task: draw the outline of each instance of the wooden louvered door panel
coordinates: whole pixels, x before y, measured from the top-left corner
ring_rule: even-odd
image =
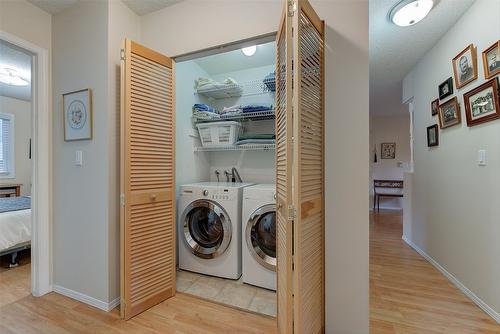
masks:
[[[121,159],[121,190],[122,194],[121,227],[121,314],[123,318],[128,319],[175,294],[175,186],[174,182],[175,172],[175,118],[174,63],[171,59],[126,39],[124,44],[122,67]]]
[[[276,141],[276,195],[277,243],[277,317],[279,334],[291,333],[293,324],[292,273],[292,241],[293,225],[289,215],[289,209],[292,204],[292,176],[291,172],[292,162],[292,109],[291,88],[292,76],[291,19],[287,14],[286,4],[276,39],[277,54],[276,69]]]
[[[294,224],[294,333],[314,334],[324,332],[324,25],[307,0],[297,0],[293,21],[294,78],[293,97],[294,123],[294,142],[293,179],[294,189],[293,200],[296,213]]]

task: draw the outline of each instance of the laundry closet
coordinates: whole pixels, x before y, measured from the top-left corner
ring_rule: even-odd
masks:
[[[176,164],[177,206],[177,291],[186,293],[244,309],[272,316],[276,316],[276,281],[275,166],[275,75],[276,45],[271,35],[272,42],[256,44],[249,42],[242,46],[216,50],[212,55],[191,55],[188,60],[176,62]]]
[[[324,243],[324,25],[307,0],[297,0],[292,4],[286,1],[277,33],[172,58],[128,39],[123,43],[121,75],[121,215],[121,317],[128,319],[170,298],[174,304],[176,293],[185,293],[248,311],[275,316],[279,333],[316,333],[324,331]]]

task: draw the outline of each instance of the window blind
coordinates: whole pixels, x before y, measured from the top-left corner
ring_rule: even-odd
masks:
[[[7,115],[0,115],[0,170],[0,174],[10,174],[11,158],[11,145],[12,141],[11,136],[11,118]]]

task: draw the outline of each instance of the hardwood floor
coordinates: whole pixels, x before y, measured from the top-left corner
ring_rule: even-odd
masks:
[[[31,274],[30,255],[30,250],[19,252],[18,258],[19,266],[14,268],[9,268],[10,256],[4,256],[0,258],[0,307],[11,303],[30,295],[31,287],[31,282],[30,278]]]
[[[414,333],[430,334],[445,333],[451,334],[474,333],[500,333],[500,326],[449,282],[441,273],[412,249],[401,239],[402,233],[402,217],[400,212],[382,212],[378,214],[371,214],[370,227],[370,316],[371,334]]]

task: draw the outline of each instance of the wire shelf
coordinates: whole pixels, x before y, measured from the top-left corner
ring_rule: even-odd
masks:
[[[225,121],[232,121],[255,120],[270,120],[275,119],[275,113],[274,109],[269,111],[252,112],[246,113],[242,113],[238,115],[229,115],[227,116],[221,115],[221,117],[216,119],[201,119],[193,118],[194,123],[220,122]]]
[[[275,144],[246,144],[244,145],[235,145],[216,147],[195,147],[195,152],[206,152],[227,151],[267,151],[274,150],[275,148]]]
[[[227,85],[221,85],[217,87],[206,89],[198,89],[194,94],[199,94],[209,98],[216,99],[221,99],[254,95],[257,95],[274,93],[275,81],[273,80],[267,80],[266,82],[260,79],[241,83],[237,84]]]

